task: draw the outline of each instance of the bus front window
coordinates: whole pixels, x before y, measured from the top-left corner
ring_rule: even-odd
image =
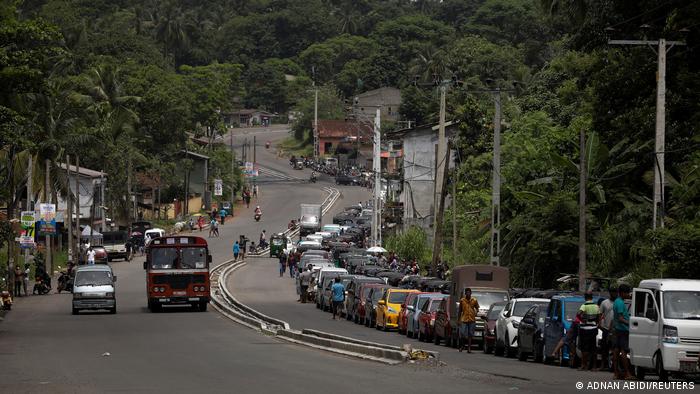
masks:
[[[181,251],[181,261],[180,259],[182,269],[201,269],[206,268],[207,260],[207,253],[206,248],[182,248]]]
[[[157,270],[158,269],[173,269],[177,267],[178,253],[177,249],[173,248],[152,248],[150,253],[151,253],[150,259],[151,269]]]

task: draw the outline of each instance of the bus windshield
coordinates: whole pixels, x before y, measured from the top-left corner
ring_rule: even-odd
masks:
[[[153,248],[150,252],[150,268],[155,270],[160,269],[173,269],[177,268],[178,252],[176,248]]]
[[[180,261],[182,269],[199,269],[206,268],[207,260],[207,253],[206,248],[198,247],[190,247],[186,248],[181,248],[181,259]]]

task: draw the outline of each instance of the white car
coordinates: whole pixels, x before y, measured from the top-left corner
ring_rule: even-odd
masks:
[[[541,305],[546,309],[549,304],[550,300],[541,298],[521,298],[517,299],[512,299],[508,302],[499,315],[496,325],[496,336],[494,353],[499,356],[504,354],[508,357],[513,357],[517,349],[517,337],[518,327],[521,319],[532,306],[537,304]]]
[[[305,239],[307,241],[311,241],[320,244],[322,243],[323,237],[321,234],[315,233],[317,234],[311,234],[306,236]]]

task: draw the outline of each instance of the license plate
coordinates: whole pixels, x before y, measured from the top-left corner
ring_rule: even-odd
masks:
[[[693,373],[698,372],[698,366],[697,361],[693,360],[694,361],[682,361],[684,360],[680,361],[680,372],[689,373]]]
[[[186,295],[186,291],[174,291],[173,294],[176,295]]]

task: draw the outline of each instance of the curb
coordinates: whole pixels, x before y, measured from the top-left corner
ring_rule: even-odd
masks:
[[[321,338],[359,345],[370,347],[383,349],[391,351],[397,351],[407,356],[407,354],[403,346],[395,346],[382,343],[360,340],[350,337],[343,336],[312,329],[303,329],[301,333],[314,336]],[[439,360],[441,356],[439,352],[423,350],[426,353],[433,357],[434,359]]]

